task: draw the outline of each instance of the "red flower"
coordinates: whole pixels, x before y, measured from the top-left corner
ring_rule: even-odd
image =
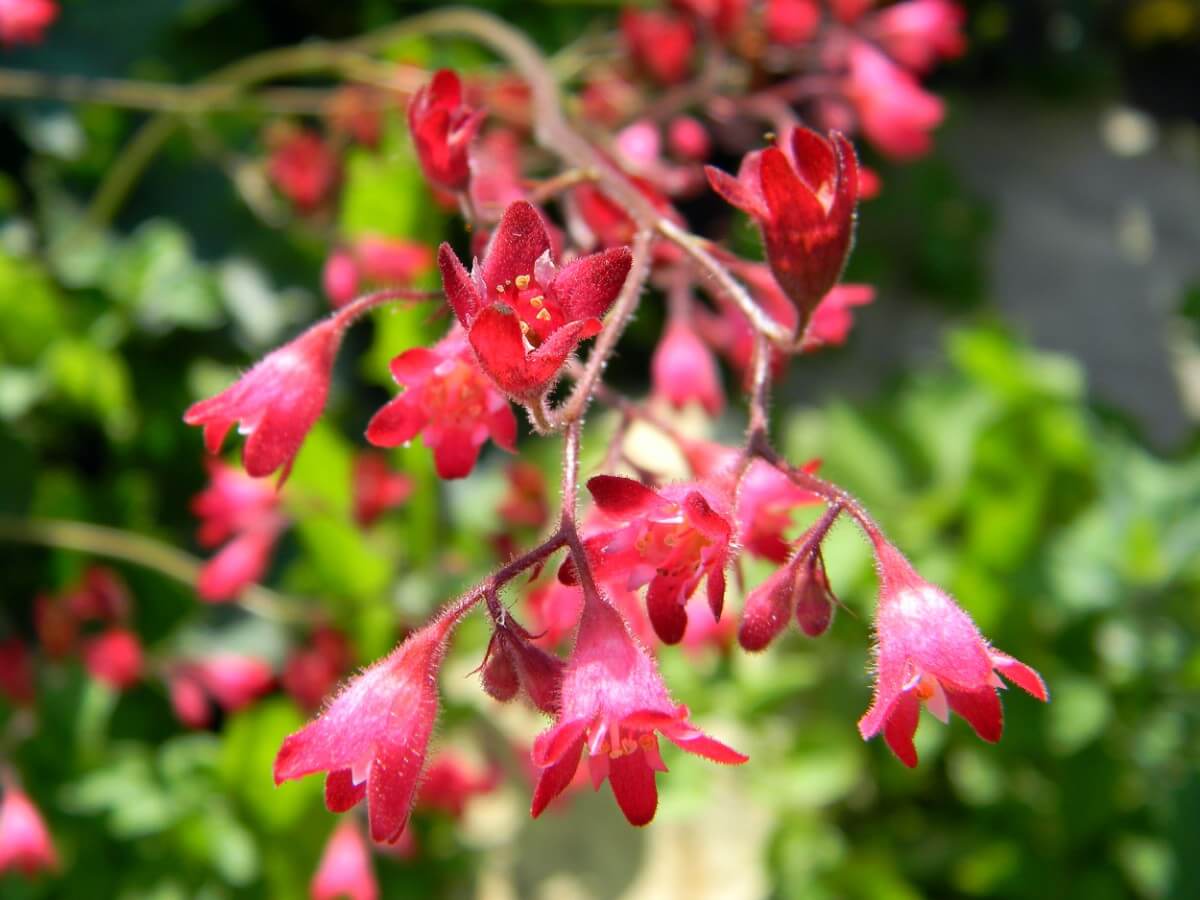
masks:
[[[289,128],[268,138],[272,146],[267,166],[268,176],[278,189],[301,212],[310,212],[320,207],[331,194],[340,177],[339,160],[320,135],[310,130]]]
[[[41,815],[29,798],[8,776],[3,781],[3,797],[0,801],[0,873],[16,869],[30,879],[40,871],[58,869],[58,856],[50,835]]]
[[[718,416],[724,405],[724,394],[716,362],[708,348],[698,336],[689,323],[676,317],[671,319],[655,350],[651,362],[651,374],[653,394],[678,409],[697,401],[709,415]]]
[[[433,262],[431,249],[424,243],[379,235],[370,234],[357,238],[352,245],[352,249],[363,277],[368,281],[383,285],[407,283],[431,268]]]
[[[657,731],[686,751],[725,764],[743,763],[748,758],[704,734],[688,722],[688,708],[673,703],[652,658],[633,638],[621,616],[605,601],[595,597],[586,599],[576,644],[563,676],[561,710],[555,724],[536,738],[531,755],[540,772],[530,809],[536,818],[572,781],[585,747],[594,788],[607,777],[619,806],[631,825],[644,825],[651,821],[657,808],[656,772],[666,770],[659,754]]]
[[[380,141],[382,126],[381,92],[362,86],[349,86],[338,89],[330,101],[327,115],[330,127],[336,133],[347,137],[369,148],[375,149]]]
[[[711,148],[711,140],[705,126],[696,118],[687,115],[674,117],[668,125],[667,142],[672,153],[678,158],[691,162],[700,162],[708,158]]]
[[[773,43],[789,46],[793,46],[806,43],[814,37],[819,27],[821,18],[821,10],[816,0],[767,0],[764,17],[768,40]]]
[[[540,529],[546,522],[549,516],[546,484],[542,471],[538,466],[518,459],[508,466],[505,473],[509,486],[497,509],[500,518],[508,525]]]
[[[236,382],[220,394],[193,404],[184,415],[185,424],[203,426],[205,443],[209,453],[218,453],[230,428],[237,421],[240,433],[247,435],[242,463],[250,476],[261,477],[281,469],[281,481],[285,479],[304,439],[324,408],[336,355],[346,324],[335,314],[264,357]]]
[[[307,646],[300,647],[293,652],[285,664],[281,679],[282,686],[300,706],[311,711],[319,707],[322,701],[333,689],[351,662],[351,647],[343,634],[331,628],[321,627],[314,631]]]
[[[353,504],[355,521],[362,527],[369,527],[387,510],[402,504],[411,494],[414,488],[413,478],[403,472],[394,471],[383,456],[379,454],[364,452],[355,457],[352,477],[353,481]]]
[[[882,580],[875,622],[876,644],[874,655],[876,682],[873,704],[858,724],[864,740],[883,732],[887,744],[906,766],[916,767],[917,755],[913,741],[922,702],[936,716],[946,722],[951,709],[966,719],[979,736],[989,742],[999,741],[1002,731],[1002,709],[997,689],[1005,687],[998,675],[1002,675],[1041,701],[1048,700],[1045,684],[1034,670],[990,646],[967,614],[946,593],[921,578],[895,548],[878,540],[875,546]]]
[[[791,545],[784,533],[792,527],[792,515],[797,508],[819,503],[819,498],[797,486],[793,481],[773,466],[761,460],[755,460],[746,471],[739,487],[736,516],[739,529],[739,543],[749,552],[762,558],[779,563],[785,562],[791,554]],[[806,472],[816,472],[820,461],[811,461],[803,467]]]
[[[77,621],[94,621],[111,622],[124,620],[128,617],[131,605],[128,588],[117,573],[105,566],[91,564],[85,571],[81,585],[66,597],[65,602]]]
[[[358,264],[352,252],[339,248],[328,256],[322,270],[322,282],[325,292],[334,308],[340,308],[355,298],[360,288],[360,274]]]
[[[469,275],[448,244],[443,243],[438,253],[444,287],[452,308],[468,334],[481,366],[502,390],[524,403],[539,402],[578,343],[601,330],[600,318],[618,294],[631,265],[631,253],[625,246],[579,258],[559,271],[550,255],[550,240],[543,219],[531,204],[521,201],[508,207],[481,262]]]
[[[45,31],[58,15],[58,5],[52,0],[0,0],[0,43],[9,46],[17,44],[36,44],[42,41]]]
[[[927,153],[932,145],[930,131],[942,121],[944,111],[942,101],[937,97],[923,90],[911,74],[894,63],[883,53],[865,41],[855,41],[849,52],[849,72],[844,90],[857,112],[863,134],[884,153],[898,159],[910,159]]]
[[[470,156],[471,179],[470,188],[472,203],[489,222],[497,220],[510,204],[525,199],[526,193],[521,166],[519,137],[511,130],[504,127],[491,130],[473,146]]]
[[[285,740],[274,762],[275,784],[325,770],[325,802],[330,811],[343,813],[367,797],[371,836],[376,842],[391,843],[398,839],[408,821],[438,709],[437,674],[446,651],[450,633],[462,611],[438,618],[410,636],[389,655],[353,678],[318,718]]]
[[[477,773],[457,755],[448,751],[440,753],[431,763],[425,775],[418,795],[417,804],[421,809],[442,811],[455,820],[462,819],[467,804],[473,797],[492,792],[499,783],[500,774],[493,766],[482,773]]]
[[[33,704],[36,695],[34,666],[32,654],[24,641],[16,637],[0,640],[0,695],[6,698],[15,705],[26,706]]]
[[[817,306],[810,320],[802,342],[802,352],[809,352],[828,346],[836,346],[845,343],[853,324],[853,308],[871,303],[875,297],[875,287],[864,284],[840,284],[833,287]]]
[[[705,168],[712,186],[724,199],[753,217],[760,226],[770,266],[778,283],[799,311],[798,329],[802,331],[815,307],[839,279],[851,246],[857,197],[857,163],[851,143],[841,134],[832,133],[828,139],[809,129],[794,126],[782,139],[779,146],[746,154],[736,179],[712,167]]]
[[[597,579],[612,580],[630,590],[649,583],[645,604],[654,630],[664,643],[673,644],[681,640],[687,625],[686,602],[705,577],[707,596],[714,617],[720,619],[725,590],[725,566],[731,555],[732,527],[722,501],[715,492],[699,484],[673,485],[658,493],[629,478],[603,475],[589,479],[588,486],[598,509],[611,520],[627,523],[618,528],[589,536],[585,542]],[[560,579],[573,584],[574,568],[568,564],[560,572]]]
[[[620,19],[621,34],[634,61],[658,82],[665,84],[679,83],[688,76],[696,39],[692,24],[682,17],[666,11],[626,9],[622,11]]]
[[[180,721],[192,728],[206,728],[211,719],[209,696],[223,711],[232,712],[244,708],[269,691],[275,681],[271,667],[261,659],[233,653],[221,653],[193,662],[187,662],[175,667],[168,679],[172,705]]]
[[[369,850],[356,822],[350,818],[344,818],[335,828],[324,850],[310,887],[311,900],[375,900],[379,895],[379,887],[372,869]]]
[[[476,364],[462,330],[456,327],[432,349],[413,348],[392,359],[391,369],[394,379],[406,389],[377,412],[368,424],[365,437],[376,446],[391,447],[406,443],[420,433],[433,454],[439,476],[445,479],[466,477],[475,465],[480,449],[489,437],[502,448],[515,453],[516,419],[505,397],[495,389]]]
[[[422,87],[413,95],[408,108],[408,121],[419,161],[426,178],[436,187],[451,191],[460,191],[467,186],[470,176],[468,149],[485,116],[484,111],[472,109],[464,105],[462,83],[455,71],[444,69],[435,73],[429,85]]]
[[[873,17],[868,31],[892,57],[905,66],[919,72],[927,71],[941,58],[953,58],[961,55],[966,49],[966,42],[961,31],[965,16],[964,9],[951,0],[908,0],[885,7]]]
[[[85,642],[82,652],[83,663],[91,676],[117,690],[125,690],[137,682],[141,676],[143,665],[143,651],[137,635],[126,629],[112,628]]]
[[[224,547],[206,563],[199,576],[197,590],[201,597],[210,601],[230,600],[247,586],[261,579],[266,570],[277,539],[287,522],[279,510],[279,494],[263,480],[253,478],[215,459],[208,462],[210,485],[192,500],[192,511],[202,520],[197,535],[200,545],[211,547],[224,543]]]

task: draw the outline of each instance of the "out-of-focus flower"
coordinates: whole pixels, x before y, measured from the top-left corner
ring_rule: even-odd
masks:
[[[698,403],[709,415],[718,416],[724,407],[724,394],[716,361],[707,347],[687,321],[676,317],[671,319],[653,354],[651,362],[651,378],[653,394],[676,408],[682,408],[693,402]]]
[[[371,865],[370,852],[357,824],[353,818],[347,817],[338,823],[325,847],[310,887],[311,900],[375,900],[379,895],[379,887]]]
[[[966,41],[961,31],[966,13],[954,0],[906,0],[886,7],[872,17],[867,31],[898,62],[917,72],[926,72],[941,58],[949,59],[960,56],[966,50]]]
[[[19,44],[37,44],[43,40],[45,31],[57,17],[59,12],[58,4],[52,0],[0,0],[0,44],[7,46]]]
[[[408,474],[394,470],[382,454],[365,452],[356,455],[352,474],[353,484],[352,496],[355,521],[362,527],[369,527],[386,511],[404,503],[414,490],[414,481]]]
[[[300,128],[286,128],[269,135],[270,153],[267,165],[268,176],[281,193],[301,212],[312,212],[324,204],[330,197],[340,178],[340,165],[337,157],[323,138],[312,130]]]
[[[453,70],[443,69],[434,74],[430,84],[419,89],[412,98],[408,110],[408,120],[419,162],[426,177],[433,185],[448,191],[459,191],[467,187],[471,174],[468,159],[468,149],[485,116],[484,111],[472,109],[464,104],[462,82]]]
[[[301,707],[309,711],[316,710],[337,684],[349,666],[352,658],[350,645],[345,636],[340,632],[328,627],[320,627],[313,632],[307,644],[294,650],[285,664],[281,678],[281,685]]]
[[[696,41],[693,25],[685,18],[668,11],[626,9],[621,12],[620,25],[622,37],[632,58],[638,66],[662,84],[675,84],[687,78]]]
[[[58,868],[58,856],[50,834],[39,811],[26,794],[19,788],[11,777],[5,776],[3,780],[3,796],[0,800],[0,873],[17,870],[30,879],[42,871],[52,871]]]
[[[764,22],[768,39],[772,43],[788,46],[794,46],[806,43],[814,37],[819,27],[821,19],[821,10],[816,0],[767,0],[764,15]]]
[[[883,53],[865,41],[855,41],[849,52],[849,69],[844,88],[858,115],[862,133],[884,153],[898,159],[910,159],[926,154],[932,146],[931,131],[942,121],[944,110],[942,100],[924,90],[909,72],[894,63]]]
[[[134,685],[141,677],[143,665],[143,653],[140,641],[134,632],[121,628],[111,628],[106,631],[87,640],[83,645],[82,656],[85,667],[92,677],[117,690],[125,690]]]
[[[0,695],[15,705],[26,706],[33,703],[36,695],[34,666],[32,653],[26,643],[16,636],[0,640]]]

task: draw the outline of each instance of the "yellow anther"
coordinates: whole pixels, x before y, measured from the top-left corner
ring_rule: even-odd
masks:
[[[519,325],[522,332],[522,334],[528,334],[530,330],[529,324],[524,321],[519,321]]]
[[[504,293],[505,291],[505,285],[503,284],[498,284],[496,288],[497,292],[500,293]]]
[[[542,321],[548,321],[552,318],[550,313],[547,309],[543,308],[537,313],[535,319]]]
[[[533,308],[538,309],[542,308],[544,301],[544,295],[539,295],[530,299],[529,302]]]
[[[515,279],[516,287],[521,290],[526,289],[529,285],[531,280],[531,276],[527,274],[517,275]]]

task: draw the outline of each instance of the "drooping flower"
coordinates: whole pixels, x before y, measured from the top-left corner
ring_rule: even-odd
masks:
[[[624,246],[580,258],[559,270],[550,255],[550,239],[542,218],[531,204],[521,201],[508,207],[481,261],[469,274],[448,244],[442,243],[438,257],[447,296],[484,370],[502,390],[523,402],[537,402],[552,384],[569,355],[581,340],[600,332],[600,318],[618,294],[631,265],[631,252]]]
[[[494,698],[503,702],[513,699],[518,693],[523,693],[535,708],[552,715],[557,711],[560,697],[560,687],[563,665],[559,658],[535,645],[529,632],[510,617],[494,624],[492,634],[481,669],[485,691]]]
[[[785,562],[791,554],[791,543],[784,535],[792,527],[794,514],[797,509],[821,502],[819,498],[801,488],[779,470],[762,460],[755,460],[744,473],[738,493],[736,515],[739,531],[739,542],[745,550],[764,559],[779,563]],[[817,470],[820,462],[814,460],[804,465],[804,471],[811,473]]]
[[[645,604],[655,631],[663,643],[674,644],[681,640],[687,625],[686,600],[696,591],[701,580],[706,580],[707,598],[714,617],[719,619],[723,607],[726,581],[724,569],[730,557],[733,532],[726,503],[717,491],[699,483],[672,485],[658,493],[629,478],[604,475],[591,478],[587,485],[600,512],[619,527],[590,534],[584,541],[597,578],[617,583],[630,591],[649,583]],[[560,579],[573,584],[575,576],[573,566],[567,565],[560,570]]]
[[[268,142],[271,146],[267,167],[268,176],[281,193],[301,212],[311,212],[322,206],[332,193],[340,177],[340,166],[337,156],[321,136],[310,129],[287,127],[268,135]]]
[[[711,185],[724,199],[753,217],[760,227],[770,266],[777,282],[798,310],[797,330],[802,331],[816,307],[839,279],[851,246],[854,227],[854,213],[858,195],[856,159],[852,145],[842,134],[832,133],[828,138],[803,127],[793,127],[781,139],[779,145],[745,155],[737,179],[713,167],[705,168]]]
[[[372,839],[383,844],[398,840],[409,818],[439,706],[436,676],[446,651],[451,631],[464,609],[444,614],[408,637],[398,648],[351,680],[319,717],[284,741],[274,763],[275,784],[325,771],[325,803],[332,812],[345,812],[366,797]]]
[[[0,0],[0,44],[7,46],[19,44],[37,44],[43,40],[45,31],[57,17],[59,11],[58,4],[52,0]]]
[[[723,764],[745,763],[747,757],[709,737],[690,723],[687,707],[673,703],[652,658],[633,638],[622,618],[608,602],[598,597],[586,598],[575,647],[563,675],[561,709],[555,724],[536,738],[530,758],[540,771],[530,811],[536,817],[571,783],[585,750],[593,785],[597,790],[606,777],[624,815],[631,824],[641,826],[652,820],[657,807],[656,772],[667,771],[659,755],[658,733],[689,752]]]
[[[689,323],[680,317],[672,317],[651,358],[651,373],[652,393],[676,408],[682,408],[693,402],[699,403],[709,415],[718,416],[724,405],[724,394],[717,365],[710,351]]]
[[[211,720],[210,697],[224,712],[234,712],[247,706],[270,690],[275,680],[270,665],[258,658],[230,652],[222,652],[201,659],[186,661],[174,666],[168,677],[168,683],[172,705],[179,720],[192,729],[207,727]]]
[[[35,676],[32,653],[24,641],[15,636],[0,640],[0,695],[15,705],[28,706],[34,702],[36,693]]]
[[[435,73],[429,85],[421,87],[413,96],[408,107],[408,121],[420,165],[426,177],[434,186],[450,191],[459,191],[467,187],[470,177],[468,149],[485,116],[484,110],[475,110],[463,104],[463,87],[459,76],[452,70],[444,69]]]
[[[354,818],[345,817],[334,829],[324,849],[310,887],[311,900],[376,900],[379,895],[379,886],[372,868],[369,849]]]
[[[708,158],[711,148],[711,140],[705,126],[697,119],[691,116],[684,115],[673,118],[668,125],[667,136],[667,144],[673,154],[680,159],[690,162],[701,162]]]
[[[998,690],[1005,687],[1002,675],[1042,702],[1049,698],[1044,682],[1034,670],[989,645],[967,613],[959,607],[949,595],[920,577],[898,550],[880,539],[875,541],[880,577],[880,592],[876,611],[874,661],[876,684],[871,707],[858,723],[863,739],[869,739],[882,732],[889,747],[906,766],[916,767],[917,755],[913,740],[918,724],[921,704],[945,723],[951,710],[963,717],[981,738],[992,743],[999,740],[1004,722]]]
[[[848,59],[849,68],[844,90],[857,112],[862,133],[884,153],[897,159],[910,159],[926,154],[932,146],[931,130],[941,123],[944,112],[943,102],[937,97],[923,90],[912,74],[894,63],[882,52],[865,41],[857,41],[850,47]]]
[[[355,457],[352,475],[352,496],[355,521],[362,527],[369,527],[387,510],[400,505],[406,501],[414,489],[414,480],[406,473],[393,470],[384,457],[376,453],[363,452]]]
[[[966,12],[952,0],[906,0],[888,6],[873,16],[867,31],[891,56],[903,65],[917,72],[926,72],[941,58],[949,59],[960,56],[967,48],[962,28]]]
[[[522,176],[520,153],[520,140],[510,128],[496,128],[488,131],[479,141],[472,145],[470,156],[471,179],[469,188],[473,205],[488,222],[498,220],[506,208],[512,203],[525,199],[527,193]]]
[[[345,249],[336,249],[327,258],[322,270],[322,284],[326,294],[334,308],[339,308],[353,300],[360,290],[360,274],[358,264],[351,252]]]
[[[3,780],[3,796],[0,800],[0,873],[15,870],[30,878],[42,871],[56,870],[58,866],[58,856],[50,834],[40,813],[28,796],[17,786],[11,777],[5,776]]]
[[[81,652],[85,667],[91,676],[116,690],[124,690],[133,686],[141,677],[143,665],[143,653],[140,641],[135,633],[123,628],[112,628],[86,641]]]
[[[216,396],[195,403],[184,414],[186,424],[203,426],[205,443],[209,453],[217,454],[231,426],[238,422],[239,432],[247,436],[242,455],[244,467],[251,476],[262,477],[281,469],[281,480],[285,479],[306,436],[325,406],[335,359],[346,325],[345,320],[334,314],[283,346],[269,353],[231,386]]]
[[[675,84],[685,79],[689,72],[696,41],[694,28],[686,18],[667,11],[626,9],[621,12],[620,23],[621,34],[631,57],[638,66],[662,84]]]
[[[280,680],[283,688],[303,708],[309,711],[316,710],[333,689],[349,667],[352,657],[351,648],[344,634],[329,627],[319,627],[313,632],[307,644],[294,650],[286,661]]]
[[[417,803],[418,809],[442,812],[458,821],[463,817],[467,805],[474,797],[490,793],[500,783],[500,773],[495,766],[490,766],[482,772],[478,771],[456,753],[443,750],[430,764],[426,772],[418,796]]]
[[[391,364],[392,376],[405,390],[379,410],[369,422],[366,432],[367,441],[377,446],[392,447],[406,443],[420,433],[433,454],[437,473],[444,479],[466,477],[475,465],[480,449],[490,436],[498,446],[515,453],[516,419],[506,399],[480,370],[463,331],[456,326],[434,348],[413,348],[395,357]]]

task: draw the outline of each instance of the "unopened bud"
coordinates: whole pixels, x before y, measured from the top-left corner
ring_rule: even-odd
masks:
[[[818,637],[827,631],[831,623],[836,599],[831,590],[821,554],[818,550],[809,556],[808,560],[799,569],[795,587],[797,623],[804,634],[813,638]]]

